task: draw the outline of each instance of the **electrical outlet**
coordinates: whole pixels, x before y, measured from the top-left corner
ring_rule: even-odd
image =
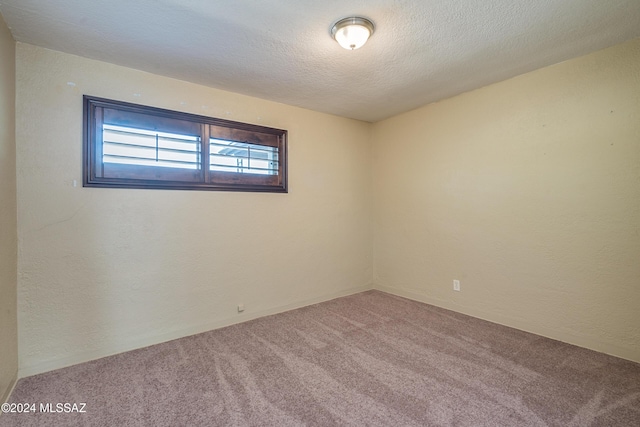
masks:
[[[460,291],[460,281],[458,280],[453,280],[453,290],[456,291]]]
[[[244,309],[244,304],[240,303],[242,304],[238,304],[237,309],[239,313],[243,312],[245,308]]]

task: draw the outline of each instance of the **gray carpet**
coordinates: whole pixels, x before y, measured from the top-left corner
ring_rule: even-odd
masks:
[[[370,291],[336,300],[19,380],[10,402],[47,403],[86,403],[86,413],[39,413],[0,415],[1,426],[293,426],[297,425],[449,426],[640,426],[640,365],[620,359],[376,291]]]

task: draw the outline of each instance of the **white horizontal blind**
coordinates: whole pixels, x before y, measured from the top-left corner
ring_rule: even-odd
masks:
[[[277,175],[279,166],[278,151],[277,147],[210,138],[210,171],[257,174],[266,175]]]
[[[110,163],[196,170],[200,168],[200,137],[166,132],[161,132],[107,124],[103,124],[103,163]]]

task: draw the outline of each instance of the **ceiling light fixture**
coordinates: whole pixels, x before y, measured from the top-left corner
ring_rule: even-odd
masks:
[[[333,25],[330,32],[332,37],[344,48],[350,50],[354,50],[362,47],[373,33],[375,28],[373,22],[363,17],[348,17],[340,20]]]

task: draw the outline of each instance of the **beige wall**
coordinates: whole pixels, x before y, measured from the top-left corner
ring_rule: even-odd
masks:
[[[640,40],[636,40],[527,74],[412,111],[376,124],[373,130],[374,224],[374,287],[450,309],[640,362]],[[462,292],[452,291],[452,279],[460,279]]]
[[[19,43],[17,49],[17,134],[19,242],[19,320],[20,372],[23,376],[167,340],[243,320],[370,288],[372,275],[370,124],[364,123],[222,91]],[[285,129],[289,131],[289,194],[85,188],[81,187],[82,98],[85,94]],[[245,313],[237,314],[237,303],[245,304]]]
[[[4,402],[16,378],[18,367],[17,316],[16,312],[17,306],[16,292],[17,288],[16,184],[15,104],[15,43],[1,15],[0,16],[0,402]]]
[[[380,289],[640,362],[640,157],[640,39],[449,99],[372,125],[209,88],[23,44],[17,45],[17,97],[19,292],[20,374],[25,376],[361,290],[373,284]],[[290,194],[275,194],[81,188],[81,139],[82,93],[290,130]],[[462,292],[451,291],[452,278],[462,281]],[[246,305],[245,314],[235,313],[238,302]],[[15,213],[1,224],[15,224]]]

